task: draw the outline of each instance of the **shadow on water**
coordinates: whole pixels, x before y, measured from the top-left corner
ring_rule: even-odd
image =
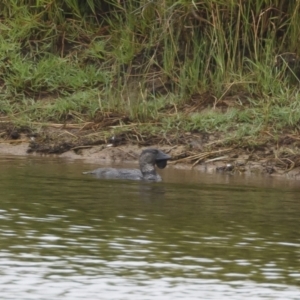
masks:
[[[94,168],[80,162],[73,163],[55,159],[23,159],[0,158],[0,193],[0,294],[3,299],[150,299],[156,297],[162,299],[299,299],[300,267],[300,217],[299,189],[296,182],[287,185],[285,181],[278,181],[268,178],[260,180],[223,175],[207,175],[168,168],[163,174],[164,182],[151,184],[142,182],[110,180],[101,180],[81,175],[81,171]]]

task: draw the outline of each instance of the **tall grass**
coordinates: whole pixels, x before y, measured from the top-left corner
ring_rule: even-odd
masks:
[[[166,109],[190,106],[191,99],[202,99],[206,94],[205,105],[194,103],[199,109],[193,110],[193,114],[182,113],[167,122],[171,128],[178,118],[184,118],[187,129],[208,130],[212,128],[221,129],[220,124],[233,122],[242,123],[241,118],[233,117],[250,108],[257,111],[250,117],[244,117],[250,125],[253,116],[258,115],[258,110],[263,111],[266,117],[259,117],[260,122],[272,126],[280,120],[285,124],[296,124],[298,117],[291,116],[286,123],[286,114],[275,113],[275,106],[290,108],[293,101],[297,103],[299,99],[297,90],[285,74],[287,70],[281,69],[274,73],[274,59],[276,55],[285,52],[297,53],[300,33],[300,2],[287,0],[258,0],[254,1],[234,0],[206,0],[197,2],[188,0],[136,1],[107,0],[103,1],[57,0],[5,0],[0,2],[0,103],[6,101],[27,105],[51,96],[55,101],[65,103],[58,110],[57,118],[63,117],[62,107],[69,111],[67,102],[74,98],[82,99],[82,93],[90,93],[90,101],[98,105],[99,112],[112,111],[127,115],[133,120],[143,121],[148,120],[159,121],[166,118]],[[234,96],[241,105],[240,95],[247,100],[247,107],[243,103],[233,114],[229,111],[214,123],[212,115],[202,112],[203,107],[214,108],[224,100]],[[7,113],[9,109],[3,105],[0,111]],[[91,104],[91,110],[95,112],[95,106]],[[267,116],[273,113],[278,117]],[[213,111],[213,115],[222,113]]]

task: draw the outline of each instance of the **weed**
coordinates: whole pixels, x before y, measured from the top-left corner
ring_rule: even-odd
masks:
[[[117,0],[95,1],[60,0],[50,1],[23,1],[8,0],[0,3],[0,113],[9,116],[15,123],[54,122],[82,122],[96,118],[100,114],[105,115],[113,112],[120,115],[126,115],[130,121],[149,131],[186,131],[221,132],[233,140],[257,136],[264,130],[280,131],[286,128],[298,129],[299,115],[298,70],[294,70],[289,63],[275,67],[275,55],[285,52],[293,53],[297,62],[297,42],[299,34],[299,2],[285,0],[227,1],[205,1],[197,2],[164,0],[158,3],[154,1]],[[227,102],[234,103],[233,99],[243,99],[231,106]],[[196,95],[200,95],[200,100],[191,100]]]

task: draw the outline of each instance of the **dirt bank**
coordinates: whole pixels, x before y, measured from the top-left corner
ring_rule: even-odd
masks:
[[[262,145],[252,148],[235,145],[228,146],[220,145],[218,136],[198,133],[177,133],[175,138],[171,135],[167,137],[153,136],[144,136],[133,130],[128,131],[118,135],[114,135],[93,130],[64,126],[52,126],[34,132],[28,128],[15,128],[8,124],[2,126],[0,133],[0,155],[54,155],[71,159],[82,159],[95,162],[104,163],[131,161],[136,161],[142,148],[153,147],[160,148],[172,156],[170,163],[177,168],[193,168],[207,172],[215,172],[261,174],[268,176],[285,176],[296,179],[300,178],[300,158],[297,153],[299,140],[295,137],[287,137],[281,145],[269,141]]]

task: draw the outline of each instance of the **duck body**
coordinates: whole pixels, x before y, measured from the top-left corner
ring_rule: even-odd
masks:
[[[143,180],[143,176],[140,170],[136,169],[125,169],[107,168],[99,168],[97,169],[92,171],[86,172],[83,173],[86,174],[91,174],[98,178],[111,179],[120,179],[139,180]]]
[[[140,170],[136,169],[127,169],[105,168],[99,168],[95,170],[82,173],[84,174],[91,174],[98,178],[109,179],[117,179],[138,180],[153,181],[158,182],[162,180],[160,175],[156,173],[155,164],[158,168],[162,169],[166,167],[168,160],[172,158],[167,154],[160,150],[152,148],[142,150],[139,160]]]

